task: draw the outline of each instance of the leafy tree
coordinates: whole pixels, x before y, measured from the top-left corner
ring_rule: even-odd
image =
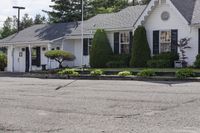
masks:
[[[0,33],[1,33],[1,38],[5,38],[11,35],[16,32],[15,26],[14,28],[13,25],[13,19],[10,17],[8,17],[5,22],[4,21],[3,27]]]
[[[20,26],[20,30],[22,30],[29,27],[33,25],[34,23],[32,18],[30,18],[28,14],[24,14],[24,16],[22,18]]]
[[[112,49],[111,47],[105,31],[101,29],[98,29],[95,34],[92,42],[92,46],[90,54],[90,63],[91,67],[98,68],[106,67],[106,63],[108,62],[111,55],[113,55]]]
[[[115,12],[119,11],[124,8],[125,8],[130,5],[134,5],[134,0],[131,2],[128,1],[130,0],[92,0],[94,1],[90,1],[90,5],[92,6],[92,13],[90,14],[97,15],[95,14],[108,13]]]
[[[130,66],[135,67],[146,67],[147,65],[147,61],[151,59],[151,54],[149,46],[147,39],[146,32],[145,28],[143,26],[139,26],[135,31],[133,39],[132,54],[130,64]]]
[[[68,22],[75,21],[80,21],[82,17],[81,12],[82,12],[82,8],[81,4],[82,6],[81,0],[54,0],[54,5],[50,5],[50,7],[54,10],[52,11],[43,11],[45,12],[49,15],[49,19],[50,23]],[[85,12],[86,13],[89,7],[88,6],[88,1],[86,0],[84,0],[84,4]],[[84,18],[87,18],[87,16],[85,13]]]
[[[38,14],[35,16],[34,23],[35,24],[41,24],[46,23],[46,19],[45,16],[40,16],[42,15]]]
[[[7,65],[7,58],[5,54],[1,52],[0,53],[0,71],[4,71],[4,70]]]
[[[58,50],[52,50],[45,53],[45,55],[46,57],[56,61],[59,63],[59,68],[60,68],[64,67],[62,65],[64,61],[72,61],[76,58],[75,57],[72,53],[66,51]]]

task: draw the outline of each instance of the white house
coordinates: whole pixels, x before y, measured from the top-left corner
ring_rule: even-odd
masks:
[[[81,22],[54,24],[50,25],[46,24],[38,25],[33,26],[0,41],[0,46],[8,49],[7,53],[8,57],[8,66],[7,71],[24,72],[26,71],[39,70],[45,65],[48,69],[52,69],[58,67],[57,63],[51,60],[48,60],[43,54],[48,50],[60,49],[72,52],[77,57],[74,61],[65,63],[65,65],[72,66],[76,66],[89,65],[89,49],[91,45],[91,41],[97,28],[105,29],[112,48],[115,54],[129,53],[132,40],[132,34],[139,25],[146,26],[148,42],[151,49],[152,55],[158,54],[158,53],[170,51],[179,52],[176,45],[179,39],[187,37],[191,38],[190,45],[192,48],[187,50],[186,55],[187,53],[189,65],[192,65],[195,60],[196,55],[200,52],[200,11],[198,7],[200,7],[200,0],[151,0],[149,5],[129,7],[120,11],[121,12],[106,14],[100,14],[88,20],[84,21],[84,41],[82,46],[81,39]]]

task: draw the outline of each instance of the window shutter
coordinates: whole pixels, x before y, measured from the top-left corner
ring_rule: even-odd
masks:
[[[153,31],[153,54],[155,55],[159,54],[159,31]]]
[[[132,50],[133,38],[133,32],[128,33],[130,34],[130,38],[129,47],[129,52],[130,54]]]
[[[30,61],[30,52],[28,47],[26,47],[26,67],[25,71],[28,72],[29,72],[29,71],[30,63],[29,65]]]
[[[84,38],[83,43],[83,54],[84,56],[88,56],[89,55],[88,46],[88,38]]]
[[[36,62],[36,66],[38,66],[38,68],[41,64],[41,52],[40,47],[36,47],[36,53],[37,57]]]
[[[119,32],[115,33],[114,34],[114,54],[119,54]]]
[[[198,31],[198,54],[200,54],[200,28]]]
[[[178,37],[178,30],[172,30],[171,33],[171,51],[177,53],[177,49]]]

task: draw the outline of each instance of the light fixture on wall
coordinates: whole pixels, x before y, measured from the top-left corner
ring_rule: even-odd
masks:
[[[46,51],[46,48],[44,47],[43,46],[42,51]]]
[[[20,49],[22,50],[23,53],[25,50],[25,48]]]

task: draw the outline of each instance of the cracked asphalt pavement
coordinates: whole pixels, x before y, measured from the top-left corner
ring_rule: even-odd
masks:
[[[61,80],[47,79],[25,78],[18,78],[0,77],[0,133],[200,133],[200,83],[194,82],[189,83],[177,82],[150,82],[128,81],[100,81],[96,80],[92,81],[86,80]]]

